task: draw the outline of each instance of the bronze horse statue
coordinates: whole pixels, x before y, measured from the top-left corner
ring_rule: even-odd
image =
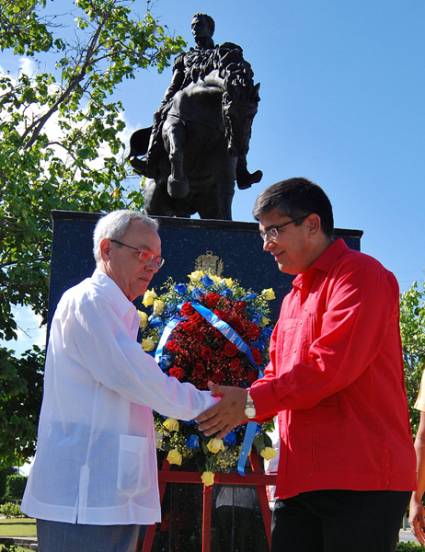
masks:
[[[152,215],[188,217],[197,212],[201,218],[231,220],[231,206],[234,193],[238,152],[247,151],[253,118],[257,110],[259,99],[259,84],[255,85],[249,80],[242,86],[232,87],[230,79],[223,78],[218,70],[214,70],[175,93],[161,128],[163,150],[158,160],[155,179],[146,179],[144,189],[146,213]],[[139,157],[146,153],[151,128],[138,130],[131,136],[129,160],[136,172],[143,174]],[[258,182],[262,176],[262,171],[257,171],[251,175],[253,182]]]

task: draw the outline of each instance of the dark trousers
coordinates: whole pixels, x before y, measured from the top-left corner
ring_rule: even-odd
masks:
[[[39,552],[135,552],[138,539],[144,532],[146,526],[128,525],[112,525],[108,526],[102,525],[75,524],[37,519],[37,525],[38,547]]]
[[[272,519],[272,552],[395,552],[401,522],[410,498],[410,492],[396,491],[367,491],[326,490],[301,493],[294,497],[276,501]]]
[[[219,552],[267,552],[268,548],[265,533],[263,520],[260,512],[252,509],[235,506],[222,506],[216,509],[216,516],[219,533]]]

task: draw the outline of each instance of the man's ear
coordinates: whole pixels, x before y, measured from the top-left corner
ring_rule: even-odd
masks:
[[[307,227],[310,235],[317,235],[321,230],[321,220],[319,215],[315,213],[311,213],[306,220]]]
[[[100,254],[103,261],[105,261],[109,260],[110,256],[111,245],[111,241],[107,238],[103,238],[100,242],[99,246],[100,248]]]

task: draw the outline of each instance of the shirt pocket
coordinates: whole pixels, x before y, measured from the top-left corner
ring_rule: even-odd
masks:
[[[153,475],[151,466],[150,455],[150,440],[146,437],[121,434],[119,438],[118,469],[117,478],[117,488],[123,494],[131,496],[145,492],[151,487]]]

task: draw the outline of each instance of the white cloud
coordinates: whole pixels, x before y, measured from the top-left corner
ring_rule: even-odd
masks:
[[[29,77],[31,78],[35,76],[37,72],[37,68],[36,63],[32,59],[25,57],[20,57],[19,60],[19,71],[20,75],[21,73],[25,74]]]

